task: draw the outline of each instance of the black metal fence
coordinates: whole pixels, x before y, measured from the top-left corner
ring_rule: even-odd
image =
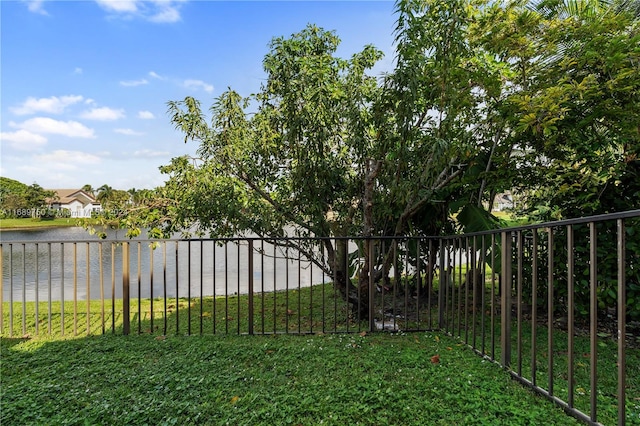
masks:
[[[640,233],[640,210],[630,212],[561,221],[456,237],[446,238],[449,251],[441,252],[441,259],[450,264],[443,304],[440,310],[440,327],[451,335],[459,337],[479,354],[505,367],[514,378],[563,407],[567,412],[589,424],[599,424],[604,417],[609,424],[640,424]],[[461,270],[466,266],[475,271],[465,277]],[[461,257],[463,253],[472,253],[468,262]]]
[[[609,423],[640,424],[640,230],[640,209],[629,212],[441,238],[365,238],[269,239],[247,238],[182,240],[84,241],[1,241],[0,328],[4,337],[46,334],[77,335],[104,333],[210,334],[333,333],[340,332],[441,330],[462,340],[482,356],[505,367],[514,378],[563,407],[570,414],[590,424]]]
[[[437,301],[432,287],[437,268],[427,265],[422,257],[434,244],[435,239],[407,238],[377,240],[357,238],[311,239],[284,238],[276,241],[254,238],[228,238],[230,239],[103,241],[5,241],[1,243],[0,326],[4,335],[53,334],[66,335],[143,332],[200,334],[221,333],[286,333],[351,332],[367,330],[423,330],[436,328],[434,314],[437,310]],[[363,281],[364,258],[374,270],[386,256],[386,274],[383,278],[380,269]]]

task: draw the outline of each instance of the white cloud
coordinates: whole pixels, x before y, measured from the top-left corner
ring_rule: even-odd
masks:
[[[161,76],[155,72],[154,71],[150,71],[148,74],[150,77],[161,80],[165,80],[166,78]]]
[[[113,132],[125,135],[134,136],[142,135],[144,134],[143,132],[139,132],[132,129],[126,128],[117,128],[113,130],[115,131]]]
[[[148,158],[157,157],[167,157],[171,156],[171,153],[167,151],[155,151],[147,149],[143,149],[143,150],[134,151],[133,156],[136,157]]]
[[[170,6],[166,6],[161,8],[158,12],[149,17],[149,21],[159,23],[172,23],[180,21],[181,17],[179,11],[176,7]]]
[[[114,16],[130,19],[136,17],[157,23],[173,23],[181,20],[179,8],[181,3],[187,0],[95,0],[100,7]]]
[[[103,121],[111,121],[120,119],[125,117],[124,110],[122,109],[114,109],[107,107],[102,107],[98,108],[93,108],[90,110],[85,112],[80,116],[85,119]]]
[[[153,113],[149,111],[144,110],[138,112],[138,118],[143,119],[155,119],[155,117]]]
[[[145,79],[140,79],[140,80],[120,81],[120,85],[127,87],[134,87],[148,84],[148,81]]]
[[[74,74],[78,74],[79,75],[83,74],[83,69],[79,67],[76,67],[74,70]]]
[[[43,6],[44,0],[28,0],[26,1],[28,9],[30,12],[37,13],[43,15],[48,15],[48,13],[44,8]]]
[[[46,144],[47,140],[44,136],[22,129],[14,132],[0,132],[0,139],[3,142],[7,142],[13,148],[18,150],[27,151],[38,149]]]
[[[131,13],[138,11],[137,3],[139,2],[136,0],[96,0],[97,4],[104,9],[110,12],[121,13]]]
[[[12,127],[25,130],[34,133],[55,134],[62,135],[69,137],[86,138],[95,138],[94,130],[85,126],[77,121],[62,121],[56,120],[46,117],[36,117],[27,120],[21,123],[10,122],[9,125]]]
[[[198,80],[188,79],[183,82],[183,86],[188,89],[201,89],[209,93],[212,93],[214,89],[214,86],[206,83],[200,80]]]
[[[54,170],[74,170],[82,166],[99,164],[101,161],[100,157],[95,155],[79,151],[56,150],[50,153],[35,156],[35,159],[41,167],[47,167],[47,164],[51,164]]]
[[[33,97],[29,97],[19,106],[9,108],[15,115],[27,115],[42,112],[54,114],[58,114],[63,113],[66,107],[82,101],[84,96],[76,95],[69,95],[60,97],[54,96],[47,98],[41,98],[37,99]]]

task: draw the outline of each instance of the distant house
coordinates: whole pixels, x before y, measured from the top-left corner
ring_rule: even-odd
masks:
[[[60,210],[68,210],[71,217],[78,218],[84,218],[91,217],[94,212],[99,212],[101,209],[101,204],[96,200],[94,196],[82,190],[76,189],[52,189],[56,194],[55,198],[48,200],[49,206],[51,209]]]
[[[515,208],[515,200],[511,191],[505,191],[505,192],[497,194],[495,196],[492,207],[492,211],[501,211],[510,210]],[[485,201],[483,204],[486,210],[489,208],[489,203]]]
[[[498,211],[502,211],[515,208],[515,204],[512,195],[510,191],[509,191],[496,195],[494,202],[494,210]]]

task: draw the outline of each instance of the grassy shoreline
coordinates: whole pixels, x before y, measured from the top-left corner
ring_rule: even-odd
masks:
[[[78,227],[78,219],[70,218],[57,218],[49,220],[40,220],[28,218],[22,218],[20,219],[0,219],[0,232],[5,231],[17,231],[30,230],[47,229],[65,227]]]
[[[17,231],[43,229],[47,229],[65,227],[79,227],[79,219],[75,218],[58,218],[45,220],[29,218],[24,218],[12,219],[0,219],[0,232],[5,231]],[[493,214],[503,221],[506,226],[518,226],[523,224],[527,221],[523,218],[518,218],[507,212],[493,212]]]

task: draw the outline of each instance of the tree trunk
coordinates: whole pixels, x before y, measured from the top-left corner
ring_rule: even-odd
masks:
[[[329,260],[332,267],[334,282],[334,288],[338,290],[343,299],[348,303],[352,305],[352,311],[357,314],[357,307],[361,304],[359,301],[357,288],[352,283],[349,275],[348,252],[348,240],[344,239],[337,239],[335,243],[335,251],[329,251]]]

